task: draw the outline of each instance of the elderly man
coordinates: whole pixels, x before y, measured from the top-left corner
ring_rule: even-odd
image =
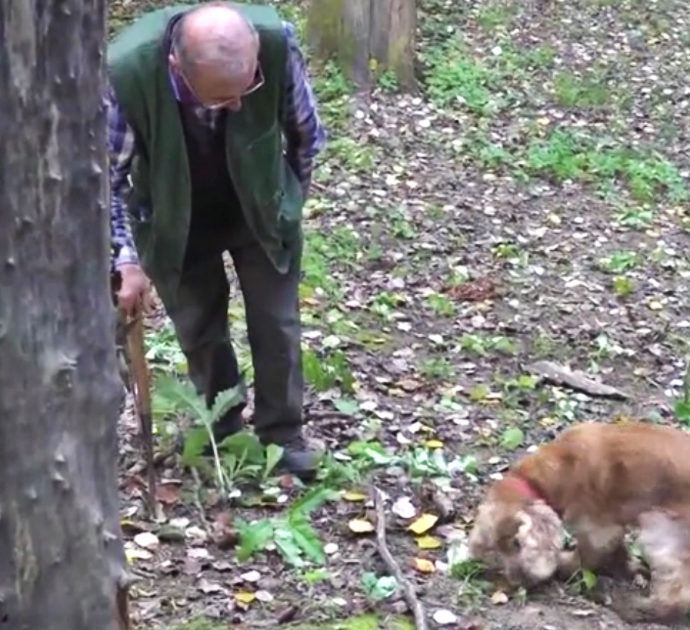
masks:
[[[172,321],[180,344],[187,358],[190,377],[210,407],[218,393],[243,382],[228,333],[228,285],[222,254],[230,252],[243,296],[255,377],[255,430],[262,442],[284,446],[283,467],[306,480],[314,475],[317,456],[302,435],[302,379],[298,290],[302,244],[301,211],[310,186],[313,159],[323,146],[325,136],[292,25],[282,22],[272,7],[216,2],[192,6],[176,6],[148,13],[123,31],[109,47],[108,64],[111,87],[108,105],[112,230],[115,249],[114,266],[121,276],[118,305],[126,311],[147,294],[150,278]],[[214,427],[219,440],[242,429],[242,404],[230,410]]]

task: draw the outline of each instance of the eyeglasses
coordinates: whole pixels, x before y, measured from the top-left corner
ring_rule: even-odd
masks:
[[[265,79],[260,64],[257,64],[257,68],[255,74],[252,84],[242,93],[236,97],[234,97],[220,101],[213,102],[209,104],[205,103],[198,95],[183,72],[179,67],[175,69],[177,73],[182,79],[192,95],[197,101],[207,109],[212,110],[220,109],[227,106],[234,101],[245,97],[257,91],[265,84]]]

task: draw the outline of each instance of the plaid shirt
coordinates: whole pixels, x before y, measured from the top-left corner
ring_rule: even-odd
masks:
[[[299,48],[294,28],[290,23],[284,22],[288,48],[286,100],[283,111],[283,129],[286,140],[286,157],[301,183],[306,195],[311,178],[314,158],[324,146],[326,137],[325,130],[319,118],[314,93],[310,84],[303,56]],[[115,97],[114,91],[110,87],[106,101],[110,166],[111,210],[111,234],[113,249],[113,264],[115,268],[125,264],[139,263],[123,198],[129,187],[129,171],[135,151],[135,135]],[[199,107],[197,113],[205,124],[214,126],[216,112]],[[177,101],[184,99],[184,85],[179,85],[171,74],[171,86]]]

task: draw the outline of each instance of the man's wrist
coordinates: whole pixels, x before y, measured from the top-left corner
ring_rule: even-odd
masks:
[[[128,246],[121,247],[115,260],[115,269],[118,269],[124,266],[129,265],[139,265],[139,260],[136,251],[132,248]]]

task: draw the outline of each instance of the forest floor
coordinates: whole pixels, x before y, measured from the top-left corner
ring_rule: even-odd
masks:
[[[343,628],[353,630],[412,627],[369,530],[376,519],[369,497],[374,484],[391,498],[386,511],[389,546],[429,612],[431,628],[445,614],[457,630],[630,628],[600,602],[602,582],[587,574],[528,593],[505,590],[462,560],[465,534],[487,482],[521,454],[580,419],[690,424],[688,405],[678,405],[690,343],[690,213],[687,206],[690,169],[690,4],[682,0],[552,0],[515,2],[420,0],[419,95],[398,94],[393,78],[383,73],[368,98],[357,97],[335,67],[310,61],[330,142],[319,163],[307,212],[302,292],[308,432],[329,448],[317,484],[305,489],[289,477],[273,477],[264,452],[241,461],[236,450],[224,458],[226,489],[221,492],[213,466],[182,467],[179,455],[159,456],[159,519],[145,517],[141,463],[131,409],[122,417],[121,491],[127,547],[134,576],[132,610],[137,627],[206,630],[229,627]],[[162,386],[156,389],[157,452],[170,451],[174,435],[202,415],[184,412],[179,392],[170,394],[169,376],[184,382],[184,362],[164,312],[150,320],[147,336],[151,364]],[[581,371],[627,394],[621,400],[594,396],[535,378],[530,365],[543,359]],[[242,362],[251,377],[241,299],[237,291],[228,315]],[[144,0],[110,0],[111,33],[154,3]],[[303,16],[298,5],[278,1],[278,9],[303,29]],[[407,527],[422,513],[432,518],[416,537]]]

